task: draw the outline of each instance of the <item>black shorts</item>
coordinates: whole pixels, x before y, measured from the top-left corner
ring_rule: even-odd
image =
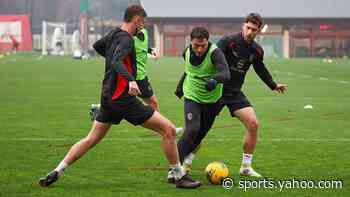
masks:
[[[205,133],[209,131],[213,124],[217,115],[219,114],[220,106],[221,108],[221,104],[220,102],[208,104],[201,104],[189,99],[185,99],[184,102],[184,108],[185,124],[185,128],[197,128],[194,130],[200,130],[200,132],[204,132]]]
[[[152,97],[154,93],[153,94],[153,90],[150,83],[149,82],[148,77],[143,78],[145,79],[139,80],[136,81],[141,93],[142,94],[138,96],[141,98],[148,98]]]
[[[228,96],[226,96],[224,95],[221,99],[221,107],[220,112],[222,108],[226,106],[229,110],[231,114],[232,117],[235,117],[234,112],[240,109],[247,107],[251,107],[252,105],[242,91],[237,91]]]
[[[151,107],[145,105],[139,100],[135,97],[132,97],[128,103],[122,106],[112,101],[110,102],[101,102],[101,107],[99,112],[97,115],[96,120],[103,123],[119,124],[123,118],[124,119],[126,120],[130,123],[136,126],[142,124],[146,121],[153,115],[154,111]]]

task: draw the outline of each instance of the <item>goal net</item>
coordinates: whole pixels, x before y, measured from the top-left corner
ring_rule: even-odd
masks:
[[[68,53],[69,52],[69,48],[67,43],[66,28],[66,24],[64,23],[58,23],[43,21],[42,26],[42,55],[63,55]]]

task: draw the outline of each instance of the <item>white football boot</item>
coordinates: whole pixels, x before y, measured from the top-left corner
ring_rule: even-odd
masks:
[[[246,166],[241,166],[239,172],[240,175],[242,176],[257,177],[262,177],[261,175],[254,170],[251,166],[245,167]]]

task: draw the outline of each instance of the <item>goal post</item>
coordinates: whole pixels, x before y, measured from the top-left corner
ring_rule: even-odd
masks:
[[[69,53],[69,48],[67,42],[66,27],[66,23],[59,23],[43,21],[42,24],[42,55],[63,55]]]

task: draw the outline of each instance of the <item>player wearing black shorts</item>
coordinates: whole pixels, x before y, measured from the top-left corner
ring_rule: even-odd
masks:
[[[136,57],[136,65],[137,69],[136,76],[136,82],[139,88],[140,92],[139,97],[148,105],[152,107],[155,110],[159,112],[159,106],[157,98],[154,93],[148,78],[146,69],[148,62],[148,54],[152,54],[153,56],[157,56],[154,50],[149,47],[148,40],[148,31],[144,28],[143,28],[133,36],[135,53]],[[100,109],[100,105],[92,104],[90,111],[90,117],[92,121],[95,119]],[[177,133],[182,131],[183,129],[180,127],[175,129]]]
[[[84,138],[71,147],[71,148],[59,165],[45,177],[39,180],[39,184],[43,187],[47,187],[56,181],[63,173],[64,169],[73,163],[84,155],[106,135],[112,124],[119,124],[123,118],[134,125],[141,125],[146,128],[156,131],[162,136],[162,148],[169,163],[169,167],[175,173],[175,181],[176,187],[183,188],[194,188],[199,187],[201,183],[192,179],[189,175],[185,174],[180,164],[176,142],[175,126],[167,119],[158,112],[153,110],[151,107],[143,105],[144,104],[135,97],[141,93],[135,80],[136,72],[136,61],[135,52],[132,35],[133,35],[144,26],[146,14],[145,10],[139,5],[132,5],[127,8],[124,17],[124,21],[121,28],[116,28],[107,35],[95,43],[94,47],[97,52],[105,57],[105,73],[102,85],[101,102],[101,109],[96,118],[89,134]]]
[[[144,100],[149,99],[153,96],[154,96],[154,92],[152,87],[147,76],[143,79],[139,80],[136,81],[140,89],[141,94],[138,96]],[[156,105],[157,107],[153,107],[154,110],[158,109],[159,112],[158,105],[158,103],[157,101],[153,102],[156,103],[157,103]],[[151,104],[147,103],[148,101],[146,103],[152,106]]]
[[[190,36],[191,40],[190,46],[186,48],[183,55],[185,62],[185,71],[181,79],[175,92],[176,96],[180,98],[184,95],[184,109],[185,129],[183,134],[178,142],[178,148],[181,162],[183,162],[185,157],[195,150],[195,148],[199,145],[210,129],[214,121],[220,107],[219,101],[222,95],[223,82],[228,80],[230,76],[229,70],[223,53],[216,45],[209,42],[209,34],[208,30],[202,27],[195,27],[192,31]],[[168,176],[168,179],[172,179],[171,171]]]
[[[251,166],[253,154],[257,140],[257,133],[259,125],[253,108],[241,89],[246,75],[251,65],[253,65],[254,70],[263,82],[272,90],[283,93],[287,90],[287,85],[275,83],[272,77],[263,62],[264,52],[260,45],[254,41],[255,37],[260,33],[263,23],[261,16],[256,13],[251,13],[246,17],[242,27],[242,32],[233,35],[225,36],[218,41],[217,45],[222,50],[228,63],[231,75],[231,80],[224,83],[223,94],[221,101],[222,103],[222,107],[226,106],[230,111],[231,115],[236,117],[243,123],[247,130],[244,139],[242,164],[239,173],[246,176],[261,177],[259,173],[255,172]],[[194,153],[192,153],[190,158],[186,158],[191,164],[194,157]]]
[[[154,50],[149,47],[149,41],[148,32],[145,28],[140,31],[133,37],[135,45],[136,54],[136,58],[137,72],[136,81],[140,89],[141,93],[139,96],[145,103],[149,105],[155,110],[159,111],[158,101],[157,100],[156,96],[155,96],[147,75],[146,68],[148,65],[148,54],[152,54],[153,56],[157,55]]]

